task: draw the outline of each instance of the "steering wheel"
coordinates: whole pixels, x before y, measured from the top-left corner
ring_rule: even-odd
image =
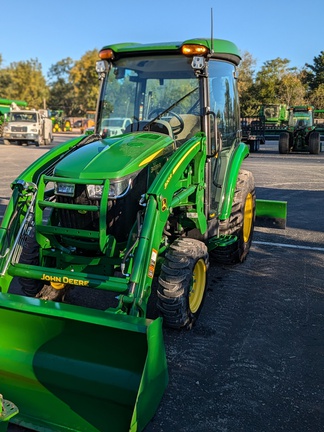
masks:
[[[181,116],[173,111],[168,111],[168,114],[174,117],[178,120],[179,124],[174,126],[171,126],[172,131],[174,135],[180,134],[183,131],[184,127],[184,122]],[[149,118],[153,118],[165,111],[163,108],[156,108],[150,112],[148,116]],[[163,120],[163,118],[160,119]]]

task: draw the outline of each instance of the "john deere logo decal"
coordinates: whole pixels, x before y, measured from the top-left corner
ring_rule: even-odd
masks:
[[[41,280],[43,280],[49,282],[59,283],[75,285],[82,286],[88,286],[89,282],[90,281],[86,281],[72,278],[66,276],[60,277],[56,276],[52,276],[44,274],[43,273]]]

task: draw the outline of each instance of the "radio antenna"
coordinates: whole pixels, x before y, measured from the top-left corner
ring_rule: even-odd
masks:
[[[213,37],[214,39],[213,30],[213,8],[211,8],[211,53],[214,53],[214,41]]]

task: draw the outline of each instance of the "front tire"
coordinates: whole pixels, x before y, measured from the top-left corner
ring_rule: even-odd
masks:
[[[220,263],[225,264],[233,264],[243,262],[246,258],[251,246],[254,228],[255,218],[255,206],[256,196],[255,191],[254,178],[251,172],[241,169],[239,174],[233,199],[231,216],[228,219],[220,221],[219,229],[220,235],[232,235],[237,237],[237,240],[227,246],[217,248],[209,252],[210,256]]]
[[[39,265],[39,246],[36,241],[34,228],[32,228],[26,235],[25,243],[24,243],[20,259],[20,263],[31,265]],[[22,290],[26,296],[35,297],[40,291],[44,285],[42,281],[33,279],[20,277],[19,280]]]
[[[157,306],[163,318],[165,326],[177,329],[185,328],[190,330],[200,314],[206,293],[207,281],[207,270],[209,265],[207,248],[205,244],[199,240],[187,238],[179,238],[171,245],[169,250],[166,255],[158,282],[158,295]]]
[[[320,152],[320,136],[319,132],[315,131],[314,131],[310,133],[309,140],[309,148],[310,154],[319,154]]]
[[[4,146],[5,145],[11,145],[11,141],[6,139],[3,139]]]
[[[282,132],[279,137],[279,153],[282,154],[288,154],[290,149],[289,148],[289,133],[285,132]]]
[[[260,141],[258,140],[252,140],[254,141],[250,142],[250,153],[254,153],[259,151],[260,145]]]

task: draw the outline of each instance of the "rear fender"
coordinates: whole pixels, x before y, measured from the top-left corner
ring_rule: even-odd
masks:
[[[222,189],[220,201],[220,209],[219,218],[222,220],[228,219],[231,213],[234,195],[239,172],[243,161],[249,154],[249,150],[247,145],[241,142],[235,149],[231,156],[227,167]]]
[[[243,160],[249,155],[248,148],[245,144],[241,143],[235,150],[229,161],[230,167],[227,167],[227,172],[224,181],[223,192],[221,201],[222,205],[219,219],[224,220],[230,217],[232,205],[238,176]],[[287,208],[287,202],[283,201],[264,200],[258,199],[256,201],[256,225],[259,226],[277,228],[286,228]]]

